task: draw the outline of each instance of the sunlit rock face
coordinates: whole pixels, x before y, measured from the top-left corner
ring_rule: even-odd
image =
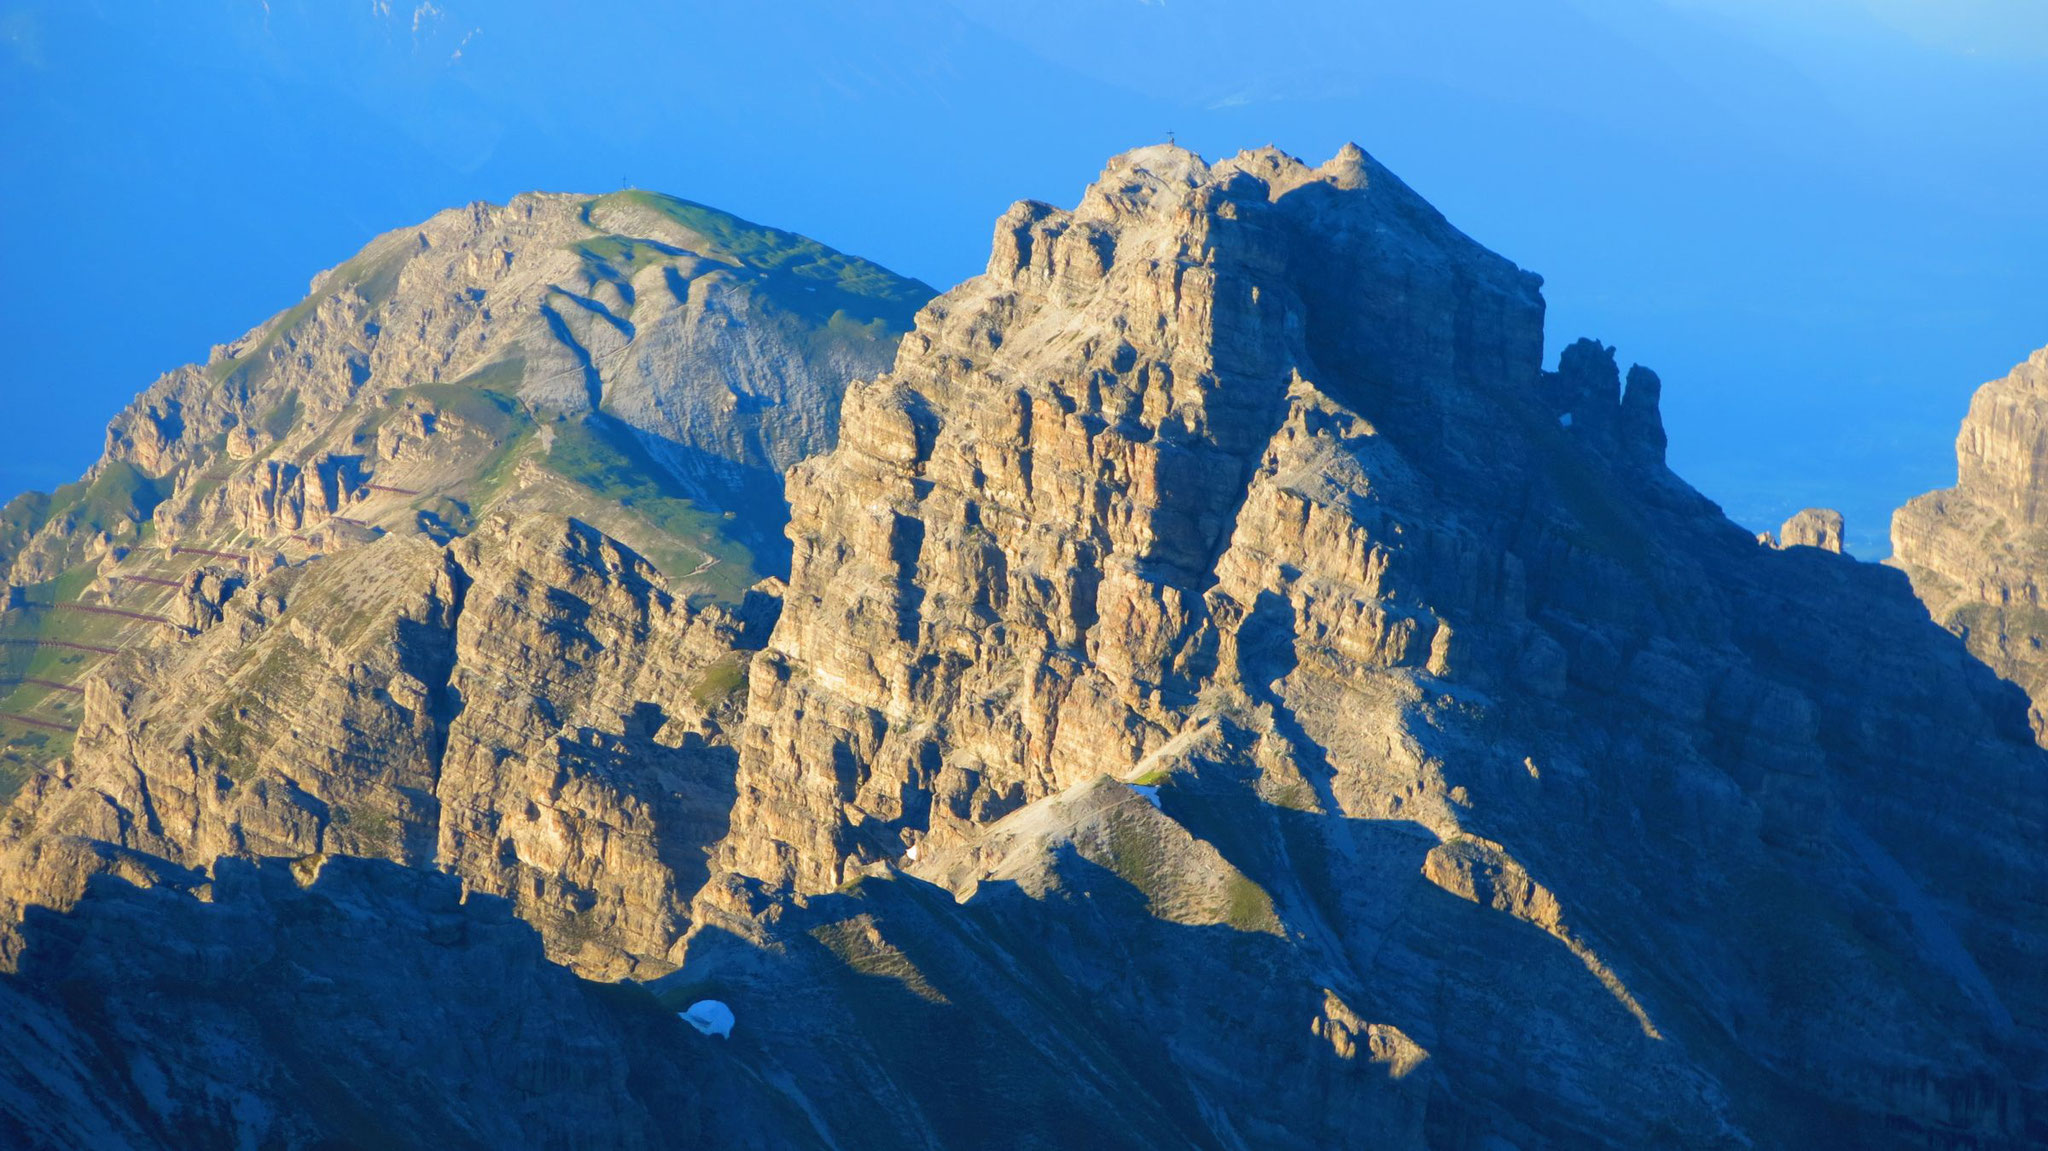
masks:
[[[747,622],[723,607],[688,608],[643,559],[584,524],[556,516],[490,521],[447,546],[391,536],[310,566],[272,571],[229,599],[223,621],[191,640],[133,656],[89,685],[84,724],[69,763],[32,781],[0,834],[0,908],[11,921],[27,903],[66,907],[101,870],[144,879],[137,857],[203,870],[220,857],[349,854],[454,872],[473,889],[505,898],[543,933],[553,957],[592,977],[649,976],[670,970],[666,955],[687,928],[687,902],[708,873],[703,852],[724,832],[734,770],[718,716],[730,717]],[[19,944],[0,931],[0,956]]]
[[[1072,211],[1022,202],[998,221],[988,271],[927,305],[889,374],[849,389],[838,449],[791,472],[793,563],[779,626],[752,665],[732,823],[697,918],[741,934],[789,896],[809,896],[803,919],[871,916],[863,947],[917,951],[883,922],[925,880],[979,907],[1062,908],[1128,884],[1180,935],[1117,923],[1115,953],[1210,974],[1195,1002],[1220,1003],[1257,979],[1282,989],[1244,1042],[1289,1067],[1378,1060],[1351,1121],[1399,1145],[1679,1145],[1794,1145],[1838,1136],[1915,1146],[1957,1137],[2016,1146],[2039,1100],[2024,1086],[2041,1033],[2043,762],[2026,737],[2025,704],[1930,623],[1897,573],[1842,557],[1821,516],[1785,552],[1759,546],[1665,468],[1658,375],[1584,339],[1543,370],[1540,282],[1464,236],[1357,148],[1315,168],[1268,149],[1215,162],[1160,146],[1118,156]],[[1268,1145],[1328,1146],[1329,1085],[1218,1055],[1232,1044],[1222,1028],[1168,1044],[1215,1137]],[[1192,845],[1073,813],[1104,775],[1143,782],[1130,813],[1185,827]],[[1257,977],[1223,957],[1201,924],[1235,875],[1242,936],[1275,939]],[[1142,989],[1114,982],[1114,1009],[1174,1030]],[[715,939],[684,964],[728,962]]]
[[[2027,691],[2035,703],[2030,715],[2037,739],[2048,740],[2048,606],[2044,606],[2043,583],[2048,580],[2048,534],[2043,531],[2044,495],[2048,495],[2048,349],[2041,349],[2003,378],[1986,383],[1976,392],[1957,439],[1958,478],[1955,487],[1921,495],[1894,513],[1892,527],[1893,562],[1905,571],[1935,619],[1962,637],[1973,654]]]
[[[1777,538],[1783,547],[1806,546],[1837,553],[1843,552],[1844,517],[1836,510],[1823,508],[1806,508],[1783,522]]]

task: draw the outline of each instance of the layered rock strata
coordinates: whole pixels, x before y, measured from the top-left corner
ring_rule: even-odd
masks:
[[[720,734],[742,680],[735,646],[749,644],[747,619],[719,607],[690,610],[641,558],[579,522],[546,516],[490,523],[448,546],[394,536],[330,559],[271,572],[226,601],[223,621],[192,641],[133,655],[88,683],[84,723],[70,761],[32,781],[0,831],[0,906],[13,918],[25,904],[68,906],[92,875],[138,855],[204,871],[216,857],[350,854],[454,871],[474,890],[505,897],[544,933],[554,957],[594,976],[667,971],[666,954],[687,926],[686,903],[707,874],[705,851],[725,830],[733,770]]]
[[[424,521],[454,527],[540,475],[520,475],[522,460],[567,482],[591,500],[646,504],[655,492],[761,520],[726,527],[774,550],[782,518],[772,493],[785,467],[830,444],[840,392],[850,377],[880,371],[929,288],[808,240],[671,197],[632,190],[598,197],[530,193],[501,206],[478,203],[381,236],[349,261],[314,278],[306,299],[196,363],[168,372],[109,424],[105,455],[86,477],[35,509],[24,504],[0,542],[0,562],[19,584],[51,579],[91,553],[91,545],[141,542],[145,527],[158,541],[287,548],[321,527],[403,529]],[[663,534],[693,537],[704,529],[643,509],[638,516],[611,509],[613,532],[650,552]],[[651,474],[607,477],[600,469],[622,453]],[[317,542],[329,547],[352,534],[343,530]]]

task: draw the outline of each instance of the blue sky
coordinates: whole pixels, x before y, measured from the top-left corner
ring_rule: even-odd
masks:
[[[1890,507],[1953,478],[1952,440],[1972,389],[2048,341],[2048,115],[2048,5],[2038,0],[1512,0],[1281,3],[1214,0],[942,0],[572,5],[511,0],[0,0],[0,412],[0,488],[51,487],[92,462],[108,416],[157,375],[296,301],[313,272],[341,261],[373,235],[452,205],[534,189],[658,188],[805,233],[944,287],[980,269],[994,217],[1017,197],[1071,203],[1109,154],[1174,133],[1209,156],[1270,142],[1317,161],[1356,139],[1481,241],[1547,278],[1551,348],[1593,334],[1663,374],[1674,467],[1747,524],[1765,527],[1807,503],[1842,507],[1857,551],[1881,555]]]

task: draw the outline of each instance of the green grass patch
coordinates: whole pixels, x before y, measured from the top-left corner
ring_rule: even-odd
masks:
[[[445,420],[457,421],[498,442],[485,455],[464,499],[473,514],[481,514],[511,483],[521,457],[526,454],[535,433],[535,422],[515,394],[524,375],[524,360],[516,357],[494,362],[455,382],[417,385],[391,392],[385,412],[375,422],[357,430],[358,442],[369,441],[383,422],[391,418],[407,398],[431,407]],[[450,522],[457,522],[443,513],[437,513]]]
[[[58,604],[76,602],[96,577],[93,564],[78,564],[53,579],[24,587],[27,608],[0,615],[0,638],[46,640],[110,647],[120,647],[116,636],[128,624],[117,617],[56,610]],[[43,678],[66,683],[74,682],[87,664],[104,658],[94,653],[8,644],[0,647],[0,676],[10,680],[27,677]],[[0,711],[28,700],[28,696],[0,693]],[[43,690],[25,685],[14,691],[38,694]]]
[[[288,436],[298,422],[302,410],[299,394],[296,389],[289,389],[263,419],[262,428],[272,440],[281,440]]]
[[[97,477],[88,482],[83,480],[62,486],[49,496],[44,515],[45,521],[65,521],[95,532],[112,532],[124,523],[140,525],[148,521],[155,509],[169,493],[170,484],[148,476],[126,461],[116,459],[108,462]]]
[[[618,235],[605,235],[596,238],[569,244],[569,249],[577,253],[584,262],[586,274],[593,283],[598,280],[627,281],[644,268],[669,262],[679,254],[675,249],[651,241]]]
[[[747,682],[745,653],[735,652],[721,657],[706,667],[690,690],[691,699],[702,709],[712,710],[744,690]]]
[[[51,494],[31,491],[16,496],[0,509],[0,557],[8,556],[19,550],[48,521],[52,500]]]
[[[238,465],[237,461],[220,456],[188,486],[183,498],[186,506],[195,506],[225,485],[228,479]]]
[[[827,949],[850,970],[864,976],[894,981],[925,1002],[943,1005],[950,1001],[902,951],[871,931],[873,920],[865,915],[812,928],[808,934]]]
[[[536,429],[529,423],[508,439],[503,440],[489,455],[471,486],[468,501],[473,512],[479,514],[490,507],[509,486],[516,475],[519,462],[527,453],[536,436]]]
[[[1166,861],[1156,840],[1121,819],[1108,828],[1106,867],[1136,887],[1151,902],[1163,897],[1170,879]]]
[[[553,425],[553,443],[543,462],[550,471],[637,514],[652,527],[692,549],[647,557],[670,576],[689,577],[701,562],[685,567],[693,551],[718,562],[704,571],[712,598],[735,603],[759,577],[750,551],[727,535],[724,516],[698,507],[630,431],[601,415]]]
[[[437,409],[443,416],[464,422],[495,438],[503,439],[516,434],[521,427],[531,422],[513,392],[523,371],[523,360],[500,362],[456,383],[417,385],[394,394],[414,398]],[[479,386],[471,381],[510,385],[505,390]]]
[[[1257,884],[1242,874],[1234,872],[1226,879],[1226,899],[1225,920],[1233,927],[1241,931],[1279,934],[1279,923],[1270,896]]]
[[[495,361],[448,385],[498,397],[509,398],[516,397],[524,381],[525,359],[515,356]]]
[[[772,295],[784,305],[823,322],[836,311],[844,310],[849,324],[865,325],[880,319],[891,332],[907,331],[917,310],[937,293],[922,282],[902,277],[870,261],[841,253],[807,237],[751,222],[695,202],[648,191],[628,190],[599,197],[592,205],[628,205],[659,214],[701,238],[701,255],[768,274]]]
[[[262,430],[273,440],[283,440],[299,423],[299,388],[288,389],[283,396],[262,420]]]
[[[348,832],[366,846],[380,851],[389,849],[395,842],[398,834],[398,821],[388,813],[373,808],[338,805],[332,809],[333,825]]]

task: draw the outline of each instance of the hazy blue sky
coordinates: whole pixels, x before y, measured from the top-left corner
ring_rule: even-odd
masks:
[[[1859,551],[1879,552],[1892,505],[1953,478],[1952,441],[1970,391],[2048,339],[2048,2],[2037,0],[1464,0],[1289,3],[1213,0],[773,0],[585,5],[521,0],[0,0],[0,488],[46,487],[76,476],[96,456],[106,418],[153,378],[296,301],[313,272],[343,260],[371,236],[455,204],[533,189],[658,188],[805,233],[944,287],[980,269],[994,216],[1022,196],[1069,204],[1112,152],[1177,135],[1209,156],[1270,142],[1317,161],[1356,139],[1480,240],[1547,278],[1551,347],[1594,334],[1663,374],[1674,466],[1741,520],[1764,527],[1809,502],[1843,507]]]

